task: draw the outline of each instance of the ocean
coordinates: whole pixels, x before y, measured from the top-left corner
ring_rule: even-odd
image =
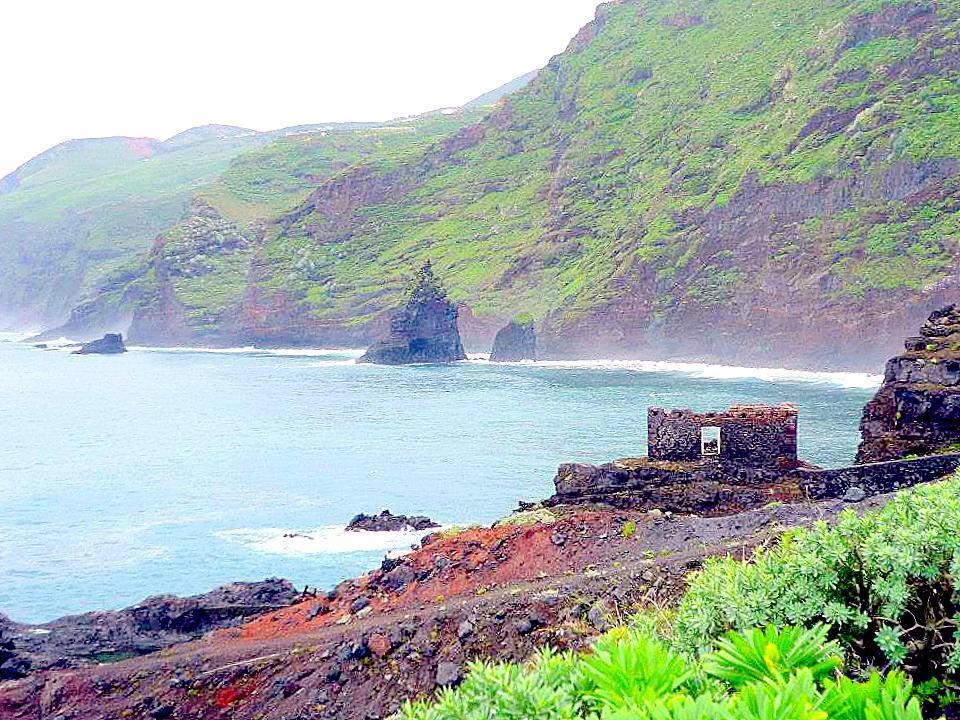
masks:
[[[345,533],[342,527],[358,512],[425,514],[448,526],[491,522],[515,509],[517,501],[548,497],[557,466],[563,462],[599,462],[644,454],[648,406],[723,409],[734,403],[793,401],[800,406],[800,456],[825,466],[849,463],[856,450],[860,412],[881,381],[880,375],[808,372],[640,361],[545,362],[497,365],[478,359],[454,365],[393,368],[354,364],[360,350],[134,349],[124,356],[80,356],[9,341],[0,345],[0,612],[20,622],[43,622],[65,614],[124,607],[153,594],[198,594],[230,581],[285,577],[297,584],[323,588],[377,566],[386,553],[408,548],[418,535]]]

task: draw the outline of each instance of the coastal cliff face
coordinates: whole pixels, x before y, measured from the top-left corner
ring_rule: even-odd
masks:
[[[600,6],[595,20],[530,83],[483,119],[400,155],[380,156],[321,180],[295,209],[273,215],[243,283],[245,302],[224,306],[217,291],[228,268],[213,270],[208,288],[170,298],[189,308],[181,330],[194,342],[242,342],[251,338],[265,344],[362,344],[381,335],[401,297],[409,270],[429,257],[471,322],[464,329],[466,343],[488,348],[495,330],[519,312],[535,317],[541,357],[681,357],[753,364],[868,369],[888,358],[904,335],[960,290],[956,266],[960,173],[957,125],[960,9],[956,4],[859,0],[846,3],[794,2],[702,4],[627,0]],[[149,312],[134,297],[133,316]]]
[[[428,262],[422,267],[413,283],[405,306],[395,314],[391,321],[389,334],[377,342],[358,360],[362,363],[397,365],[424,363],[448,363],[466,359],[457,324],[458,310],[450,301]]]
[[[874,399],[866,406],[861,424],[862,440],[856,460],[861,463],[901,458],[910,455],[955,452],[960,448],[960,310],[953,304],[931,314],[917,337],[911,337],[905,342],[906,352],[888,361],[883,384]]]

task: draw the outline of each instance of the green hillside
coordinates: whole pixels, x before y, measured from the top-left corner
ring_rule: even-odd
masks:
[[[322,181],[352,165],[381,157],[386,161],[415,146],[423,150],[426,142],[483,117],[490,105],[529,82],[535,73],[526,74],[472,101],[464,110],[432,113],[388,122],[360,122],[305,125],[265,133],[221,124],[192,128],[164,141],[147,138],[119,137],[68,141],[41,154],[0,180],[0,327],[48,325],[60,323],[79,300],[132,274],[160,232],[189,218],[193,201],[215,207],[231,221],[246,225],[255,220],[274,216],[298,204]]]
[[[403,173],[403,191],[336,221],[351,225],[350,238],[341,241],[317,220],[325,204],[321,189],[314,203],[322,209],[282,225],[267,247],[287,290],[297,286],[321,317],[374,316],[383,304],[358,302],[385,282],[398,288],[407,269],[430,256],[453,292],[479,315],[530,312],[568,328],[631,295],[644,306],[630,321],[656,326],[696,309],[726,313],[730,306],[755,307],[768,276],[787,287],[783,295],[807,306],[857,308],[866,297],[901,302],[950,274],[959,239],[956,158],[960,157],[960,110],[956,47],[960,3],[927,4],[880,2],[723,2],[632,2],[603,6],[595,23],[503,110],[471,134],[461,150],[437,163],[438,152]],[[806,288],[811,272],[820,276],[815,288]],[[292,259],[311,268],[299,273]]]
[[[278,216],[251,249],[252,269],[231,304],[182,284],[163,294],[165,304],[139,309],[143,317],[184,314],[178,333],[197,341],[321,342],[369,339],[396,300],[412,270],[429,257],[454,297],[468,305],[464,332],[482,339],[500,322],[523,311],[537,318],[547,354],[693,355],[731,360],[874,364],[928,308],[954,295],[960,195],[959,1],[858,0],[842,3],[728,0],[639,0],[602,5],[596,18],[536,79],[483,121],[423,150],[352,158],[360,165],[332,175],[296,211]],[[298,154],[290,154],[269,183],[243,189],[245,201],[269,206]],[[144,331],[142,341],[164,340]]]
[[[128,323],[135,310],[139,313],[139,323],[169,342],[189,342],[197,335],[226,338],[238,329],[231,313],[242,301],[265,230],[265,219],[297,206],[317,185],[361,161],[375,159],[379,167],[395,166],[412,156],[418,156],[439,139],[482,117],[486,110],[463,110],[455,112],[435,113],[387,124],[353,124],[285,135],[238,156],[216,178],[195,189],[176,217],[157,230],[149,252],[127,253],[74,310],[66,327],[54,329],[50,334],[85,334]],[[173,318],[158,317],[154,310],[170,299],[177,301]]]
[[[194,190],[218,177],[238,154],[269,139],[239,128],[215,128],[165,142],[144,138],[111,138],[73,141],[60,145],[32,160],[0,182],[0,317],[30,323],[62,317],[83,290],[94,286],[117,264],[146,249],[155,235],[180,217]]]

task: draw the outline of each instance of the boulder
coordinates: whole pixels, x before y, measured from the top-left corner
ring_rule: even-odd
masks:
[[[428,261],[418,273],[411,287],[405,306],[392,317],[388,336],[371,346],[357,362],[387,365],[401,365],[431,363],[449,363],[466,359],[457,324],[458,311],[456,306],[448,300],[446,293]]]
[[[525,360],[536,360],[536,334],[532,318],[526,317],[521,317],[513,320],[499,331],[496,336],[490,358],[491,362],[515,362]]]
[[[440,525],[429,518],[424,516],[393,515],[389,510],[384,510],[378,515],[359,514],[352,519],[345,529],[349,531],[362,531],[385,532],[408,531],[420,531],[440,527]]]
[[[74,354],[121,354],[127,352],[123,339],[121,334],[108,333],[103,336],[103,338],[82,344],[78,350],[74,351]]]
[[[882,386],[865,408],[860,426],[862,439],[857,456],[857,463],[884,461],[960,450],[960,307],[950,305],[931,314],[917,336],[906,339],[904,353],[888,361]]]

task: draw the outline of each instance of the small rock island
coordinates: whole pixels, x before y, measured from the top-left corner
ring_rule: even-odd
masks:
[[[372,345],[357,362],[387,365],[401,365],[435,363],[449,363],[466,359],[457,324],[458,309],[448,298],[429,261],[424,264],[413,281],[405,306],[391,318],[389,335]]]
[[[346,527],[347,531],[389,532],[408,531],[419,531],[442,527],[437,523],[425,516],[395,515],[388,510],[384,510],[379,515],[357,514]]]
[[[499,330],[495,338],[490,358],[490,362],[516,362],[524,360],[536,360],[536,336],[533,319],[528,315],[521,315],[514,319],[507,325]]]
[[[121,333],[108,333],[103,336],[103,338],[82,344],[78,350],[74,351],[74,354],[84,355],[89,354],[121,354],[127,352]]]

